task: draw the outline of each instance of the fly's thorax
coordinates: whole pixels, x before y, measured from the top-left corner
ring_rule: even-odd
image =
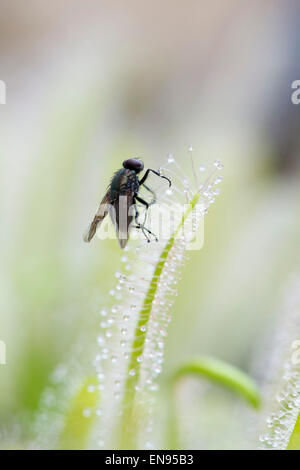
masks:
[[[111,201],[115,201],[121,195],[130,191],[136,194],[139,190],[139,181],[135,171],[130,170],[126,169],[121,169],[116,172],[112,179],[111,184],[110,193]]]

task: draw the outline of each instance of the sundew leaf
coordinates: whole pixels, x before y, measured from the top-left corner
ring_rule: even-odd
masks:
[[[123,449],[150,448],[154,445],[152,441],[154,392],[158,390],[157,376],[161,373],[164,353],[164,340],[171,317],[170,311],[177,294],[177,285],[185,259],[185,254],[200,227],[205,213],[219,191],[213,186],[221,181],[220,177],[214,177],[216,171],[223,167],[220,161],[216,161],[214,170],[201,185],[191,189],[193,184],[179,167],[173,157],[169,157],[168,163],[162,170],[173,182],[171,190],[164,186],[158,197],[160,203],[159,208],[164,210],[162,219],[165,225],[171,213],[175,222],[169,226],[173,227],[168,237],[160,237],[158,243],[129,245],[121,260],[125,263],[125,271],[116,273],[117,287],[110,292],[116,303],[109,309],[103,309],[102,333],[98,337],[100,352],[96,366],[101,392],[101,405],[98,436],[97,443],[99,447]]]
[[[205,378],[231,390],[233,392],[239,395],[255,408],[260,407],[260,395],[258,387],[254,380],[245,373],[236,367],[218,359],[202,356],[183,363],[174,374],[174,382],[176,382],[183,377],[191,375],[196,377]]]
[[[67,450],[86,449],[95,419],[95,408],[98,402],[99,394],[97,387],[97,379],[94,377],[89,377],[78,390],[70,401],[69,408],[66,413],[64,420],[64,425],[59,438],[58,450]]]
[[[121,439],[121,442],[128,439],[129,435],[128,434],[129,430],[128,423],[132,418],[134,421],[134,398],[139,380],[141,368],[141,363],[138,359],[144,352],[146,336],[143,333],[147,327],[151,313],[153,309],[153,303],[158,290],[159,282],[165,266],[175,242],[176,238],[183,227],[187,219],[197,203],[199,199],[199,194],[196,194],[193,198],[184,214],[180,223],[176,231],[171,237],[161,254],[160,258],[155,268],[153,276],[147,293],[145,297],[144,302],[139,315],[139,319],[136,327],[131,356],[129,362],[127,379],[125,385],[125,390],[123,406],[125,411],[124,412],[123,428],[121,427],[125,432],[125,433]],[[134,370],[134,374],[129,373]]]
[[[284,365],[285,369],[282,379],[282,385],[275,398],[275,406],[273,411],[266,419],[268,429],[259,439],[261,443],[260,449],[293,450],[300,450],[300,421],[299,417],[300,401],[300,386],[299,388],[300,379],[299,369],[288,360]]]
[[[268,392],[265,398],[267,409],[267,413],[265,427],[265,432],[259,436],[260,445],[259,449],[294,450],[300,450],[300,338],[300,318],[299,314],[300,298],[300,283],[299,276],[295,276],[288,287],[286,297],[280,312],[279,321],[277,327],[278,331],[274,339],[274,351],[269,354],[274,364],[272,374],[269,380],[272,384],[273,391],[268,388]]]

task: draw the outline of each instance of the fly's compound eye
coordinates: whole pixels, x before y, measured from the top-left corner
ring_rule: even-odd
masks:
[[[123,162],[123,167],[126,169],[132,170],[138,173],[144,170],[144,164],[141,160],[137,159],[129,159]]]

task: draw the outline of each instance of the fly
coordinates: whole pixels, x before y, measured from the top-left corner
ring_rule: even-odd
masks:
[[[157,238],[145,225],[147,212],[150,206],[156,203],[156,194],[145,183],[148,177],[151,172],[160,177],[168,181],[170,187],[172,183],[167,177],[163,176],[157,171],[150,169],[146,171],[143,177],[139,180],[138,176],[144,169],[144,163],[138,159],[128,159],[123,162],[123,168],[117,171],[113,177],[106,193],[100,204],[95,216],[89,227],[87,232],[84,236],[84,242],[90,242],[107,214],[110,214],[113,223],[115,227],[120,246],[123,250],[129,239],[129,234],[132,223],[134,220],[136,225],[134,227],[142,231],[147,241],[150,242],[149,236],[153,236],[157,242]],[[153,198],[149,204],[139,196],[139,191],[141,186],[151,193]],[[145,207],[145,219],[143,223],[139,222],[139,213],[137,207],[137,201]]]

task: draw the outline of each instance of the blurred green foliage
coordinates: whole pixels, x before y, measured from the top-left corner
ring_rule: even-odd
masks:
[[[182,27],[182,13],[174,7],[178,24],[172,24],[167,6],[156,35],[151,28],[146,40],[137,25],[142,24],[138,15],[125,33],[115,17],[96,15],[82,3],[86,23],[70,18],[64,42],[56,33],[59,21],[56,15],[33,16],[31,28],[14,7],[6,13],[11,22],[11,34],[3,28],[3,70],[7,75],[9,95],[8,104],[0,110],[2,123],[0,212],[1,218],[0,337],[7,345],[7,365],[0,368],[0,446],[25,445],[31,437],[29,424],[38,408],[41,395],[54,368],[63,361],[84,330],[81,350],[88,350],[96,343],[100,308],[110,303],[109,290],[114,286],[114,272],[119,268],[120,250],[115,240],[84,245],[81,236],[105,190],[113,172],[126,157],[140,155],[148,167],[158,168],[170,150],[181,165],[187,169],[187,147],[193,143],[197,165],[208,165],[220,157],[225,165],[222,193],[205,222],[205,245],[202,251],[194,253],[184,271],[166,345],[165,375],[172,375],[181,362],[196,355],[214,355],[264,380],[262,371],[253,370],[257,350],[271,326],[289,275],[299,271],[299,172],[297,138],[286,159],[293,164],[280,171],[277,158],[285,158],[280,144],[289,140],[289,123],[293,123],[294,109],[283,112],[279,102],[275,112],[273,106],[281,76],[277,69],[271,91],[270,78],[271,62],[261,68],[257,52],[261,49],[263,63],[276,52],[278,64],[285,64],[286,54],[283,46],[276,21],[257,5],[249,18],[247,10],[227,15],[225,6],[210,10],[210,23],[198,11],[199,23],[192,23],[190,38]],[[240,417],[233,414],[236,404],[225,392],[217,390],[206,403],[205,417],[212,422],[221,406],[219,431],[226,430],[227,441],[219,443],[220,433],[212,434],[211,445],[229,447],[251,445],[237,423]],[[78,427],[83,428],[76,402],[84,403],[88,397],[83,391],[73,398],[62,447],[69,447],[67,433],[73,434],[78,446],[84,445],[82,436],[73,423],[73,414],[78,415]],[[228,35],[228,51],[219,48],[220,26]],[[194,425],[190,445],[203,442],[199,427]],[[257,87],[257,96],[244,87],[246,78]],[[272,120],[275,113],[287,126],[279,130]],[[191,405],[186,399],[181,415],[189,416]],[[258,18],[262,27],[257,35],[258,48],[253,33]],[[202,414],[201,403],[196,401],[193,411],[195,416]],[[41,32],[48,25],[52,35],[47,42]],[[162,392],[158,397],[158,406],[163,409],[166,397]],[[241,14],[249,29],[240,30]],[[148,24],[148,11],[143,15],[144,25]],[[231,29],[239,36],[230,41]],[[30,2],[29,11],[35,12],[37,7]],[[232,416],[233,426],[228,428],[228,416]],[[32,54],[38,45],[39,55]]]

